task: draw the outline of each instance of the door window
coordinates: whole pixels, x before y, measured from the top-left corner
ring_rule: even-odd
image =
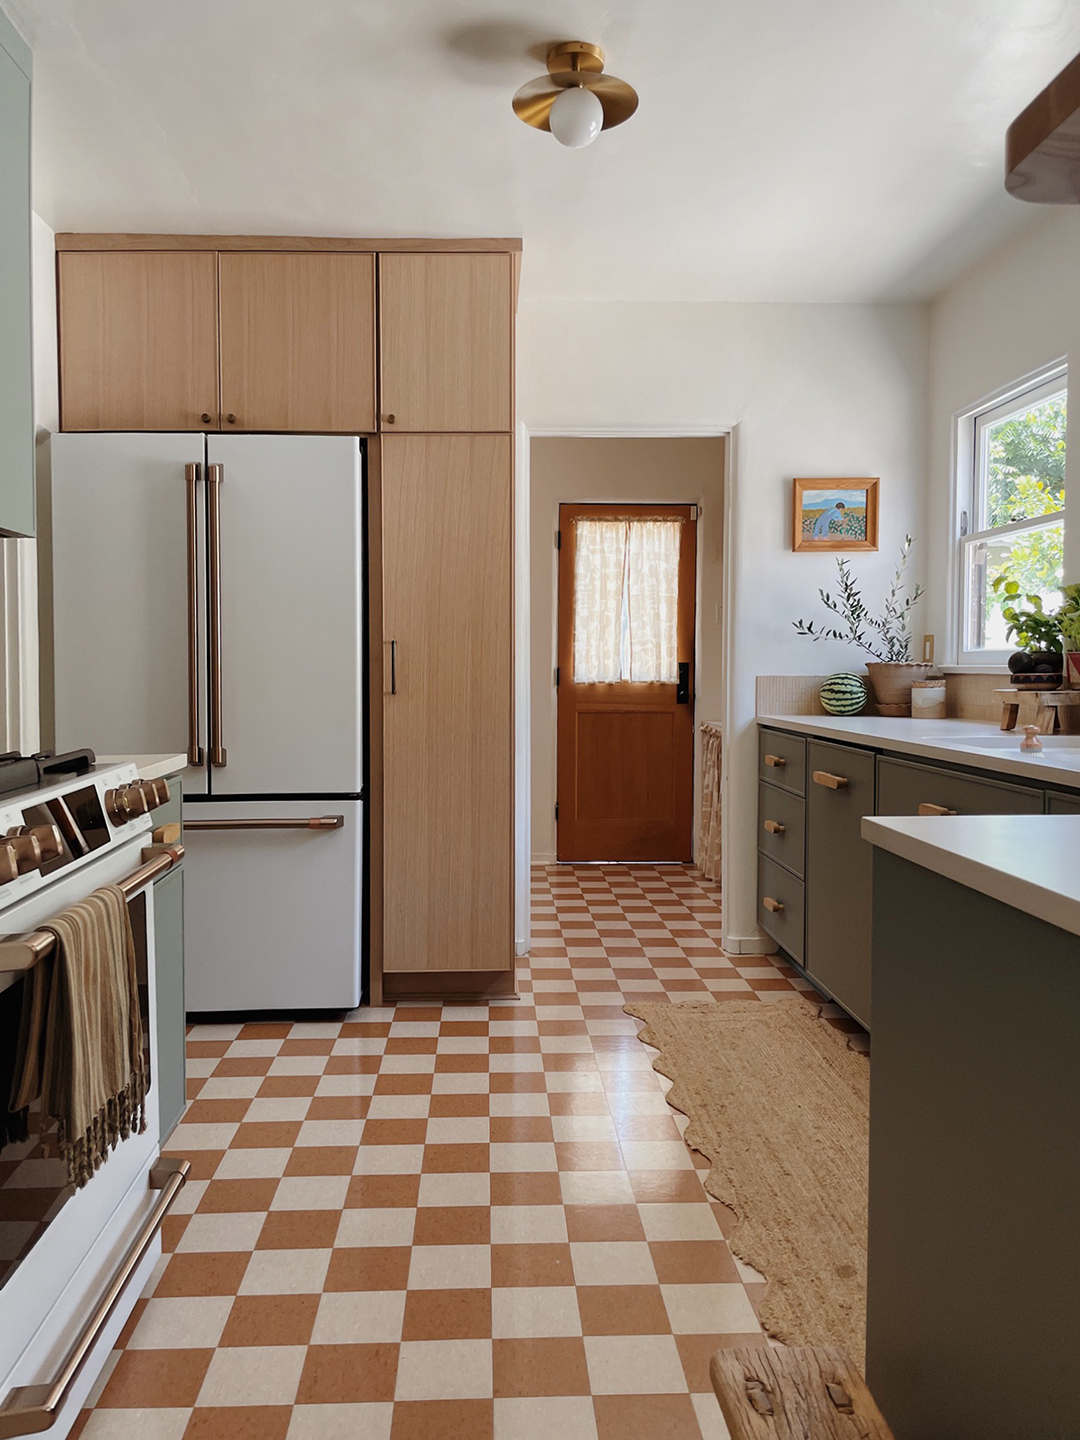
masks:
[[[574,683],[677,683],[677,639],[679,558],[682,519],[602,519],[580,518],[575,520],[574,607]]]

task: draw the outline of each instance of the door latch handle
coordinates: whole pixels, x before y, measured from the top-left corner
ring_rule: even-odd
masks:
[[[678,678],[676,692],[676,703],[682,705],[690,704],[690,667],[689,662],[678,662]]]

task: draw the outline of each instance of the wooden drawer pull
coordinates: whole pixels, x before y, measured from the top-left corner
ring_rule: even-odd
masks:
[[[939,816],[956,815],[958,811],[927,802],[923,802],[918,805],[918,816]]]
[[[785,908],[784,903],[777,900],[769,896],[765,896],[762,903],[767,910],[772,913],[778,913],[783,912]]]
[[[812,776],[814,783],[827,788],[838,790],[846,788],[849,782],[848,778],[839,776],[823,771],[814,771]]]
[[[782,823],[770,819],[764,820],[764,829],[769,833],[779,835],[785,834],[786,826]]]
[[[766,765],[773,768],[782,768],[786,766],[787,762],[785,757],[769,754],[765,754],[765,761]]]

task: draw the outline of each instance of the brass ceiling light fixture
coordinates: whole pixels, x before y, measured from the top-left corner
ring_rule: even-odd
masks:
[[[579,148],[588,145],[603,131],[622,123],[633,115],[638,105],[638,93],[625,81],[604,73],[604,53],[600,46],[580,41],[571,41],[555,45],[548,53],[546,60],[548,73],[527,84],[518,91],[513,100],[514,112],[528,125],[551,132],[564,147]]]

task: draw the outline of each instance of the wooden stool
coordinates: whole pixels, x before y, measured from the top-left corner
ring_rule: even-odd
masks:
[[[710,1361],[710,1377],[733,1440],[896,1440],[875,1403],[863,1379],[842,1350],[829,1347],[773,1347],[765,1346],[717,1350]]]
[[[1074,734],[1074,719],[1080,722],[1080,713],[1075,717],[1066,713],[1064,726],[1059,711],[1080,705],[1080,691],[1035,686],[997,688],[993,693],[1002,697],[1002,709],[1001,730],[1006,731],[1016,728],[1021,698],[1027,694],[1033,694],[1037,702],[1035,723],[1039,733],[1049,735],[1064,730]]]

